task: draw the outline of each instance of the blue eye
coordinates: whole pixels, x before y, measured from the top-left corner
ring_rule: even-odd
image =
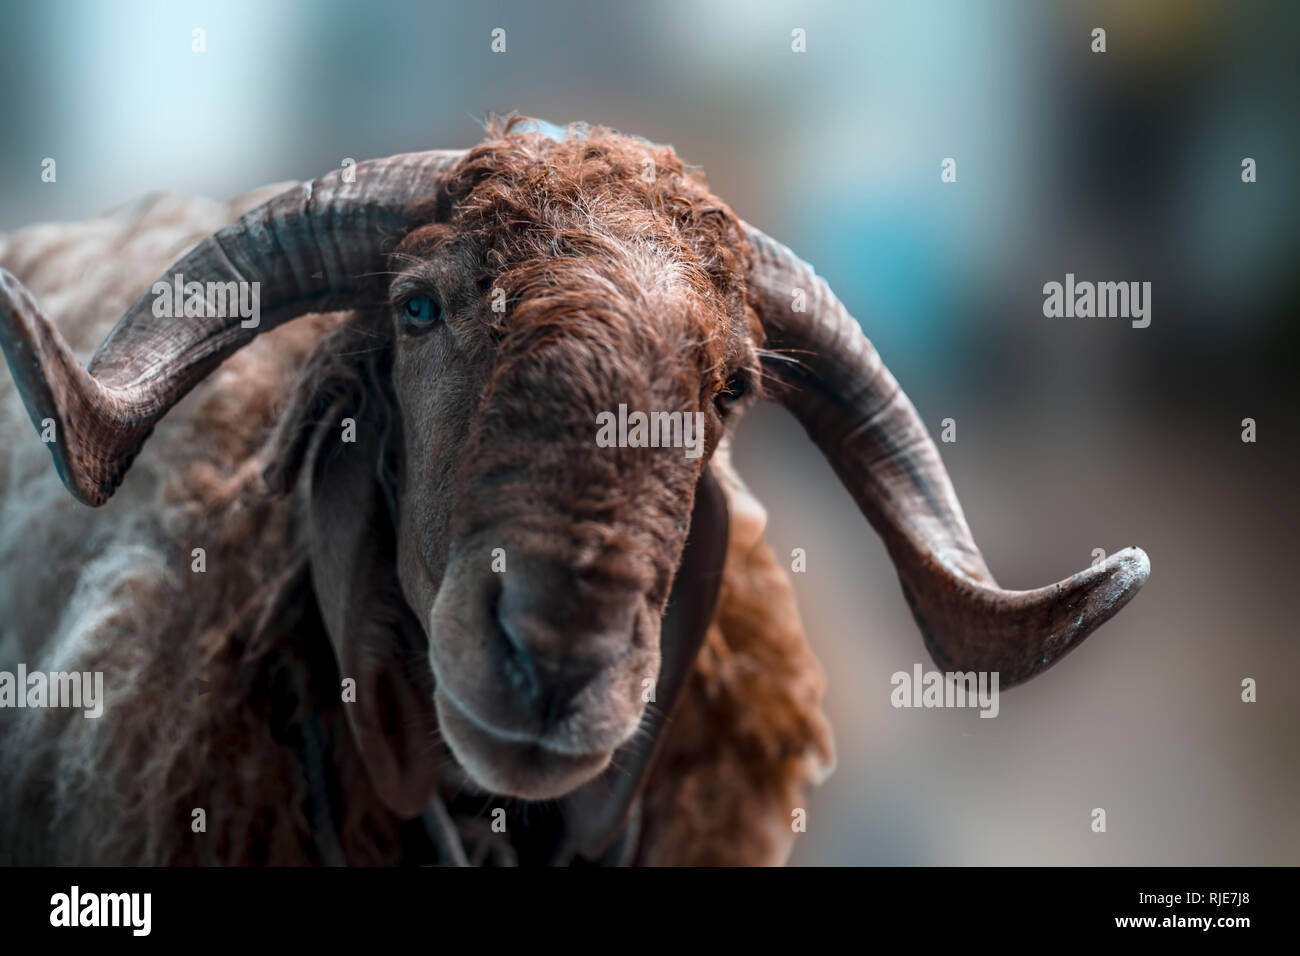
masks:
[[[442,314],[442,309],[428,296],[416,296],[406,300],[403,306],[404,323],[413,326],[426,326],[438,320]]]

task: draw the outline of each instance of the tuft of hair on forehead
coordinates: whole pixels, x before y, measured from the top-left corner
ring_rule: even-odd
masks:
[[[563,243],[597,232],[609,233],[610,238],[659,243],[666,251],[685,255],[708,276],[720,294],[738,306],[743,298],[742,275],[743,231],[733,212],[706,188],[701,171],[687,168],[672,148],[598,126],[570,126],[571,135],[559,140],[538,130],[536,121],[517,116],[489,121],[486,140],[470,151],[448,184],[447,193],[458,208],[457,225],[500,243],[515,256],[531,251],[528,243]]]
[[[516,293],[535,294],[542,287],[579,283],[643,303],[647,315],[666,308],[707,342],[706,350],[721,368],[734,359],[747,332],[744,266],[746,247],[741,225],[731,209],[708,190],[699,171],[689,169],[669,146],[658,145],[599,126],[570,126],[562,139],[541,131],[538,122],[519,116],[489,121],[486,140],[470,150],[447,184],[454,233],[475,249],[486,272],[482,278],[502,285],[514,299]]]

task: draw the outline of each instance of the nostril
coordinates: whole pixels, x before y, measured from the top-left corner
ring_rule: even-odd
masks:
[[[535,705],[540,698],[541,690],[533,655],[512,626],[508,616],[501,616],[498,599],[493,599],[493,616],[503,639],[501,643],[501,664],[503,673],[511,689],[518,694],[530,705]]]
[[[525,554],[513,555],[510,573],[498,577],[499,585],[483,597],[489,618],[496,630],[494,654],[498,662],[499,674],[517,719],[528,721],[531,728],[546,734],[581,709],[579,701],[585,699],[584,691],[626,653],[635,636],[636,602],[606,595],[589,598],[578,574],[567,565]]]
[[[540,653],[530,644],[529,635],[537,640],[536,626],[527,615],[514,615],[494,597],[490,611],[499,633],[499,652],[500,670],[510,690],[523,705],[540,719],[543,734],[574,712],[577,695],[603,670],[600,663],[569,655],[557,658]]]

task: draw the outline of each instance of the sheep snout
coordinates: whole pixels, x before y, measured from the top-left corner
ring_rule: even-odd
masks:
[[[435,600],[429,623],[429,652],[438,690],[436,699],[441,730],[456,759],[484,789],[531,797],[557,786],[576,787],[604,768],[615,750],[633,736],[644,714],[643,685],[659,671],[658,618],[642,591],[616,588],[549,558],[513,552],[506,573],[494,573],[480,561],[453,560]]]

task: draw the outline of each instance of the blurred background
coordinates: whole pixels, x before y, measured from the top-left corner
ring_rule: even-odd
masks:
[[[837,738],[839,770],[809,797],[809,823],[791,858],[797,864],[1300,864],[1300,696],[1296,695],[1297,449],[1297,87],[1294,61],[1300,11],[1289,3],[757,3],[751,0],[664,3],[80,2],[0,6],[0,231],[48,220],[89,218],[155,189],[225,198],[273,181],[310,178],[354,159],[476,142],[486,113],[516,111],[562,123],[587,119],[673,145],[739,213],[813,261],[860,321],[938,438],[945,418],[955,419],[957,442],[940,445],[976,538],[1003,586],[1045,586],[1089,565],[1093,550],[1139,545],[1152,556],[1152,580],[1132,605],[1050,672],[1004,695],[995,721],[971,711],[892,709],[890,674],[929,661],[883,548],[798,425],[782,409],[760,408],[745,421],[737,450],[742,472],[770,512],[769,537],[779,556],[804,547],[808,572],[794,577],[811,642],[828,675],[826,704]],[[1044,318],[1042,286],[1070,271],[1080,279],[1151,282],[1152,321]],[[1244,677],[1258,681],[1258,703],[1240,702]],[[1107,833],[1090,831],[1094,807],[1107,810]],[[1244,417],[1257,420],[1258,442],[1241,442]],[[957,182],[940,182],[940,163],[956,159]],[[506,30],[506,52],[490,52],[491,30]],[[1256,160],[1258,182],[1242,183],[1243,158]],[[57,182],[41,182],[44,158],[57,160]],[[1106,29],[1106,53],[1090,52],[1095,27]],[[791,52],[793,29],[805,30],[806,53]]]

